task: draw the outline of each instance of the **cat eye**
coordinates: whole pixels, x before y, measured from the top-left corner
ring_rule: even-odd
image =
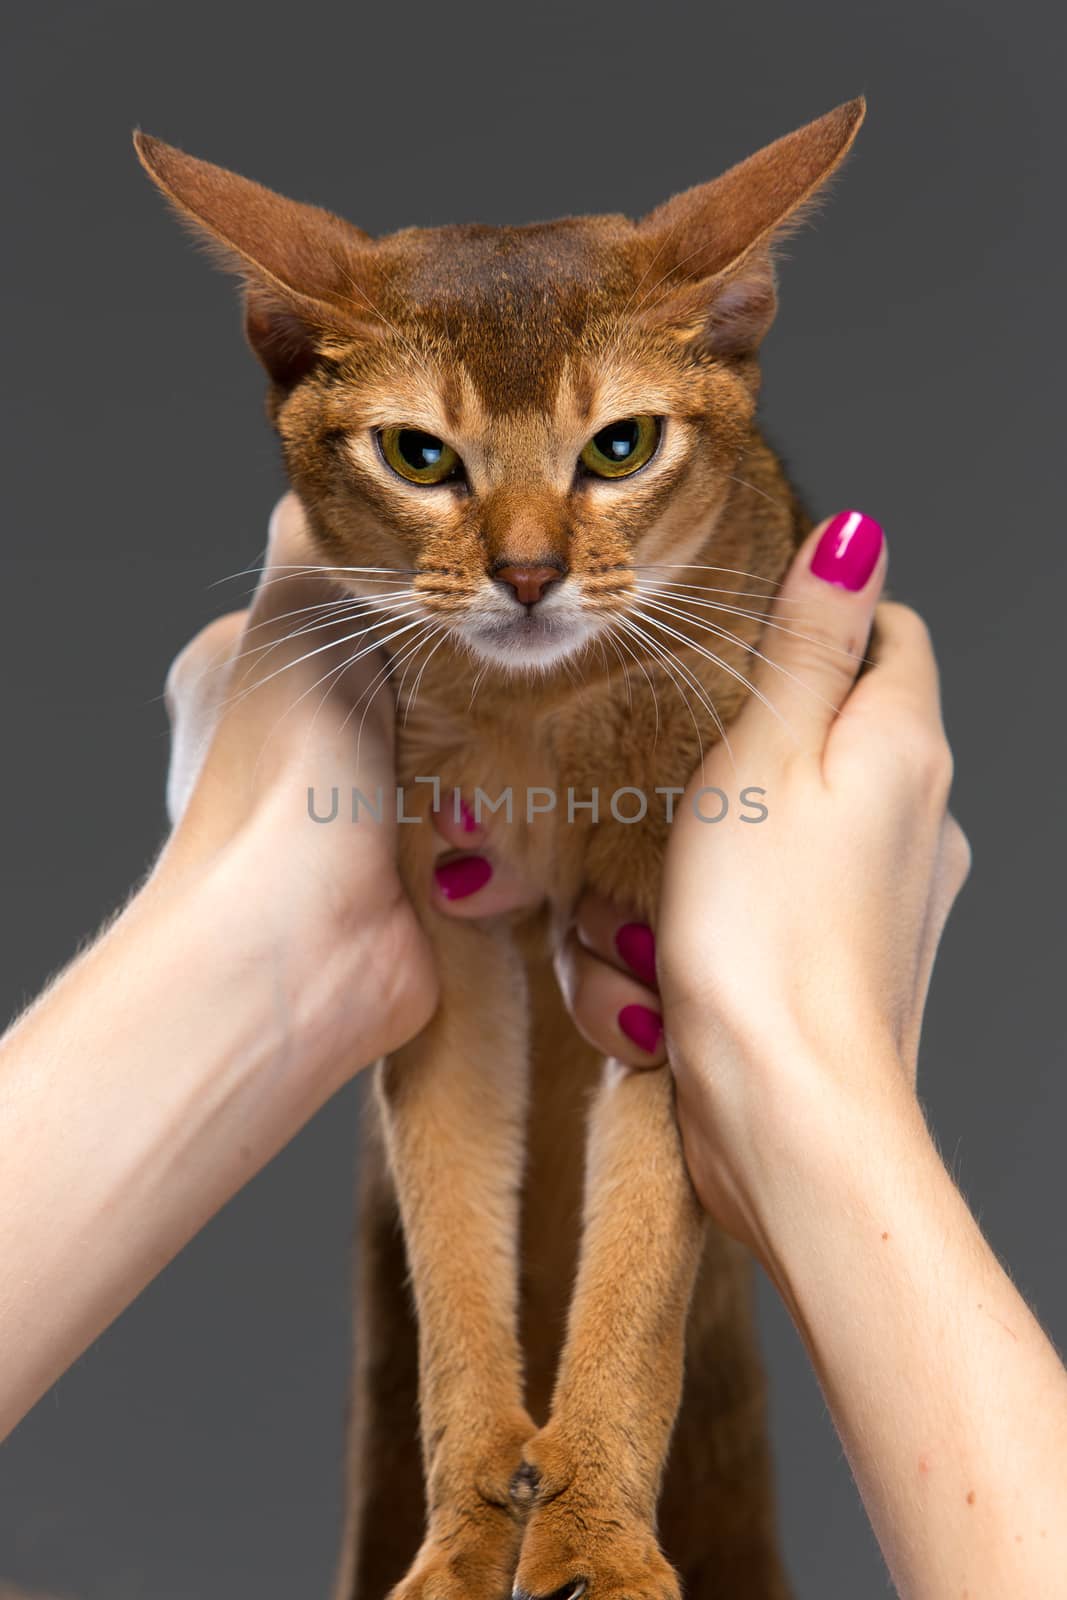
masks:
[[[598,477],[617,478],[632,474],[647,463],[657,448],[661,432],[660,419],[650,416],[636,416],[617,421],[598,431],[588,442],[582,451],[579,459],[581,467]]]
[[[440,438],[421,430],[409,427],[389,427],[378,431],[379,446],[386,462],[399,476],[410,482],[423,485],[434,485],[462,477],[462,463],[456,452]]]

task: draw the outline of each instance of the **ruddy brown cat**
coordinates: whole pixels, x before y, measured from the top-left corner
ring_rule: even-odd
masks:
[[[482,925],[423,913],[441,971],[442,1003],[427,1030],[379,1068],[366,1119],[348,1515],[336,1600],[502,1600],[507,1595],[598,1600],[773,1599],[788,1593],[776,1548],[762,1373],[754,1344],[746,1260],[701,1214],[683,1166],[667,1069],[630,1074],[598,1061],[571,1027],[552,978],[553,939],[585,885],[654,920],[668,809],[655,795],[682,786],[743,701],[769,598],[808,522],[755,420],[759,344],[775,313],[774,245],[846,155],[864,114],[855,100],[636,221],[610,214],[518,227],[409,228],[376,240],[328,212],[293,202],[141,134],[136,149],[158,186],[243,276],[247,337],[270,376],[270,412],[324,569],[353,616],[353,650],[377,638],[391,657],[408,813],[426,817],[436,776],[443,791],[517,796],[513,820],[494,820],[494,850],[513,853],[545,893],[543,910]],[[404,877],[417,904],[430,877],[431,827],[401,828]],[[606,798],[624,787],[654,801],[633,823],[610,814]],[[558,796],[557,807],[528,817],[521,798],[534,787]]]

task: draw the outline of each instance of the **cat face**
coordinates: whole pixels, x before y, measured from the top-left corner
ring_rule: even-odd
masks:
[[[476,656],[503,671],[537,671],[588,648],[632,600],[642,565],[682,559],[703,542],[728,489],[751,419],[754,391],[750,362],[716,359],[703,341],[681,338],[655,315],[665,288],[649,247],[627,238],[622,218],[520,229],[436,230],[418,235],[418,270],[398,258],[380,286],[384,320],[375,336],[333,341],[330,354],[281,400],[275,414],[293,483],[313,512],[312,524],[330,563],[387,568],[397,575],[395,608],[442,620]],[[373,593],[382,574],[366,574],[362,592]]]
[[[705,545],[732,485],[749,432],[757,387],[757,351],[776,308],[771,245],[842,160],[863,118],[863,102],[856,100],[766,148],[719,179],[679,195],[637,223],[620,216],[584,217],[519,228],[473,226],[405,230],[376,241],[330,213],[303,206],[138,133],[137,150],[153,179],[244,278],[247,337],[271,377],[271,412],[324,563],[352,590],[375,598],[383,617],[436,621],[483,662],[504,672],[544,671],[589,648],[633,604],[645,567],[683,561]]]

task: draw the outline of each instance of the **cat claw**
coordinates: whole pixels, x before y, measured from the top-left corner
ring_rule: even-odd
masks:
[[[546,1596],[534,1596],[517,1586],[512,1589],[512,1600],[579,1600],[586,1590],[587,1586],[586,1579],[576,1579]]]

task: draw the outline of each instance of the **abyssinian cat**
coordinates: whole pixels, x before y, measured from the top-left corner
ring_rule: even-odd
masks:
[[[763,1390],[743,1254],[701,1215],[682,1161],[668,1069],[628,1075],[597,1060],[566,1017],[552,974],[552,942],[584,885],[653,920],[672,789],[678,792],[743,701],[769,598],[809,522],[755,422],[759,344],[775,313],[774,245],[848,153],[865,109],[855,100],[635,221],[609,214],[524,226],[414,227],[380,238],[140,134],[136,150],[154,181],[243,277],[247,337],[270,377],[270,411],[323,568],[348,598],[361,642],[377,638],[392,658],[408,814],[423,818],[438,797],[514,794],[513,816],[494,819],[494,849],[513,854],[545,891],[542,911],[481,924],[424,914],[443,980],[439,1012],[417,1040],[380,1066],[366,1116],[348,1515],[336,1600],[502,1600],[505,1595],[602,1600],[772,1600],[788,1592],[776,1548]],[[431,826],[400,828],[405,878],[417,902],[430,875]]]

